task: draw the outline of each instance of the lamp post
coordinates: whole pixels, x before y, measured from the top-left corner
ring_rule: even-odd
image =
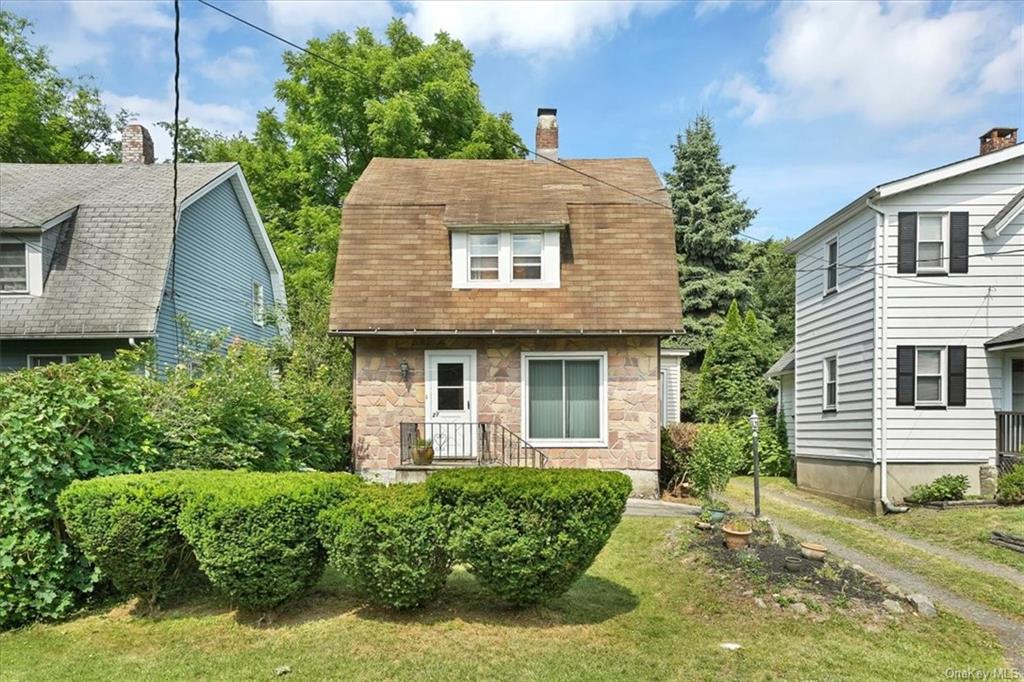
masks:
[[[749,421],[752,431],[753,476],[754,486],[754,516],[760,518],[760,499],[759,476],[759,424],[760,420],[755,409],[749,417]]]

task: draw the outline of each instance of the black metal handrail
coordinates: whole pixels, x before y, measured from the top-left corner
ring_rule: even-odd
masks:
[[[1024,412],[996,411],[996,442],[997,466],[1001,473],[1007,473],[1018,462],[1022,461],[1021,449],[1024,444]]]
[[[544,468],[547,458],[543,453],[506,427],[496,422],[401,422],[400,427],[401,465],[411,465],[419,463],[415,455],[420,442],[429,441],[433,455],[431,464],[476,464],[482,466],[500,466]]]

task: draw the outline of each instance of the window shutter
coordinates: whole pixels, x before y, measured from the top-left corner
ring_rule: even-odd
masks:
[[[948,388],[947,405],[952,406],[966,406],[966,346],[951,346],[947,348],[948,366]]]
[[[950,214],[950,258],[949,273],[967,273],[969,267],[968,260],[968,243],[969,235],[968,224],[969,214],[965,212],[955,212]]]
[[[917,245],[917,214],[913,212],[899,212],[898,217],[898,273],[916,273]]]
[[[897,346],[897,382],[896,405],[915,405],[915,346]]]

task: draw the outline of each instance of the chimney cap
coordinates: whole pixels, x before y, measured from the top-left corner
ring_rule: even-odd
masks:
[[[537,108],[537,116],[543,116],[548,115],[553,116],[557,115],[557,108]]]
[[[1015,127],[1006,127],[994,127],[979,137],[980,140],[984,140],[994,136],[999,137],[1005,137],[1014,134],[1019,130]]]

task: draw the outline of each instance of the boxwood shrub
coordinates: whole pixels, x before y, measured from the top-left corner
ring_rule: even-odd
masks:
[[[563,594],[590,566],[620,520],[631,489],[631,480],[621,473],[571,469],[551,470],[511,469],[468,469],[435,473],[427,481],[428,494],[448,512],[452,530],[451,543],[455,561],[464,562],[485,587],[512,604],[523,605],[538,603]]]
[[[390,608],[403,609],[420,606],[432,600],[444,586],[451,569],[446,520],[439,505],[431,500],[422,485],[393,485],[389,487],[369,486],[343,504],[323,512],[320,517],[320,537],[328,555],[328,562],[347,576],[355,586],[377,604]]]
[[[197,485],[210,484],[212,480],[241,474],[207,471],[170,471],[153,474],[121,475],[74,482],[59,495],[58,504],[71,538],[85,556],[106,574],[122,593],[141,597],[147,603],[153,603],[196,577],[196,562],[193,552],[178,529],[178,516],[184,502]]]
[[[199,486],[183,508],[179,518],[179,527],[193,549],[201,569],[214,586],[224,591],[236,602],[247,608],[258,610],[271,609],[315,583],[322,574],[325,557],[324,549],[316,535],[317,518],[320,512],[347,499],[362,485],[359,479],[349,474],[303,473],[251,473]]]

